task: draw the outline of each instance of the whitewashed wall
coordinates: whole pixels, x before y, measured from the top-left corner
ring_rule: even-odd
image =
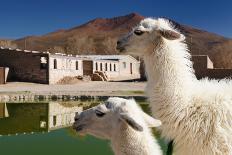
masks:
[[[123,58],[117,61],[113,60],[94,60],[93,63],[93,70],[96,71],[96,70],[100,71],[104,71],[111,81],[112,80],[123,79],[123,80],[140,78],[140,62],[133,58],[134,57],[128,56],[124,56]],[[132,73],[131,75],[130,63],[132,63]],[[115,69],[117,70],[114,70],[114,64],[116,68]],[[105,64],[107,64],[107,70],[105,65]],[[99,64],[102,64],[102,70],[101,67],[100,67],[101,65]],[[96,69],[96,63],[98,67]],[[111,71],[110,68],[110,63],[111,65]],[[99,57],[100,59],[100,56]]]
[[[120,72],[119,71],[119,62],[117,61],[100,60],[95,60],[94,62],[93,60],[93,71],[96,72],[94,71],[104,71],[108,77],[109,78],[113,78],[118,77]],[[102,64],[102,69],[103,70],[101,70],[100,66],[101,66],[100,64]],[[97,64],[98,68],[96,68],[96,62],[98,65]],[[111,66],[111,71],[110,68],[110,64]],[[114,68],[114,64],[115,66],[115,71]],[[107,63],[107,67],[106,69],[106,65]]]
[[[83,75],[83,65],[82,60],[78,59],[74,57],[67,57],[55,56],[51,55],[49,59],[49,84],[54,84],[58,82],[60,80],[66,76],[74,77],[76,76]],[[54,69],[54,62],[55,58],[57,62],[57,67],[58,68]],[[78,71],[76,68],[76,61],[78,61]]]
[[[123,77],[121,78],[126,77],[124,78],[128,77],[135,78],[140,78],[140,62],[139,62],[133,58],[132,58],[128,56],[129,57],[124,57],[124,59],[121,59],[119,63],[120,69],[120,77]],[[132,63],[132,73],[131,75],[130,63]]]

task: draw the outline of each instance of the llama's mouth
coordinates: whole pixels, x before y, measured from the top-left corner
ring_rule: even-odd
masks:
[[[83,129],[85,125],[84,124],[76,125],[76,123],[73,124],[73,129],[77,131],[78,132],[82,130],[83,130]]]
[[[121,53],[125,53],[126,51],[126,47],[127,45],[123,46],[117,46],[116,49]]]
[[[121,52],[125,51],[125,47],[117,46],[116,49],[120,52]]]
[[[83,124],[76,126],[75,129],[77,132],[81,131],[81,129],[82,131],[85,125]]]

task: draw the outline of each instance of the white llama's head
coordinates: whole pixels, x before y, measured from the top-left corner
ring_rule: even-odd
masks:
[[[149,18],[145,18],[147,19],[142,20],[138,26],[134,27],[132,31],[130,33],[118,40],[117,45],[117,50],[118,50],[122,53],[131,54],[139,56],[144,56],[148,52],[152,52],[156,48],[158,48],[163,45],[161,44],[164,38],[165,39],[171,41],[182,41],[186,38],[177,30],[176,30],[170,21],[166,19],[162,18],[155,19]]]
[[[158,120],[156,120],[142,111],[140,107],[138,106],[134,100],[129,100],[121,98],[120,98],[113,97],[108,99],[105,103],[99,105],[83,112],[79,115],[77,114],[75,118],[75,123],[73,124],[73,128],[78,132],[81,134],[89,134],[95,136],[99,138],[110,139],[116,134],[122,131],[117,131],[123,127],[129,128],[138,132],[143,132],[144,128],[147,127],[156,127],[161,125],[161,122]]]

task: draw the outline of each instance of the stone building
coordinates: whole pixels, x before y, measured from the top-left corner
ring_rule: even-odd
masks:
[[[8,67],[9,71],[7,81],[32,82],[38,83],[49,84],[55,84],[65,77],[72,77],[88,75],[92,76],[96,71],[102,71],[110,80],[121,79],[125,80],[138,78],[140,77],[139,68],[140,63],[134,58],[130,56],[117,56],[113,55],[105,56],[107,55],[91,56],[75,56],[62,54],[60,53],[52,54],[48,52],[28,51],[29,50],[12,49],[0,47],[0,67]]]
[[[7,79],[7,81],[18,81],[46,83],[48,83],[48,73],[47,64],[44,62],[42,63],[41,59],[48,61],[48,53],[42,53],[34,51],[22,51],[18,49],[9,49],[1,48],[0,51],[0,66],[3,67],[9,67],[9,71]]]
[[[56,84],[61,80],[66,77],[88,76],[92,77],[92,80],[117,81],[121,81],[135,79],[139,79],[141,75],[146,73],[140,68],[144,68],[143,67],[138,60],[131,56],[127,55],[77,55],[75,56],[62,54],[60,53],[52,54],[48,52],[43,52],[14,49],[4,48],[0,47],[0,84],[3,84],[7,81],[27,82],[31,82],[47,84]],[[212,78],[219,79],[232,76],[232,69],[228,69],[214,68],[212,62],[207,55],[192,55],[193,66],[196,75],[198,79],[206,77]]]
[[[74,76],[83,75],[82,64],[82,60],[74,56],[69,56],[62,54],[51,54],[47,52],[30,51],[26,50],[2,48],[1,46],[0,53],[0,67],[8,67],[9,69],[7,80],[8,81],[31,82],[47,84],[55,84],[61,79],[66,76]]]
[[[79,58],[83,60],[83,64],[88,61],[91,62],[89,66],[85,65],[83,68],[85,74],[85,70],[91,70],[91,74],[95,72],[104,72],[109,80],[111,81],[115,81],[135,79],[139,79],[140,77],[140,61],[129,55],[80,55]]]

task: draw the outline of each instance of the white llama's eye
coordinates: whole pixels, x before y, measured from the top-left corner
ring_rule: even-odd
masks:
[[[106,114],[98,110],[95,111],[95,112],[98,117],[102,117]]]
[[[134,30],[134,34],[138,35],[142,35],[144,32],[140,30]]]

